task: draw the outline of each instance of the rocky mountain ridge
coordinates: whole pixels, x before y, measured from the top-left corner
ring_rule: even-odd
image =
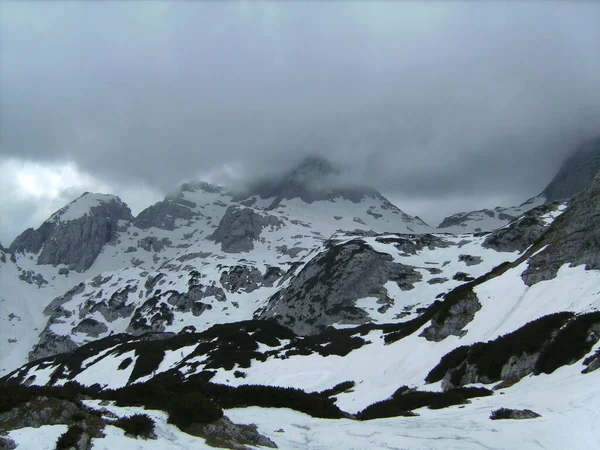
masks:
[[[450,431],[448,418],[459,427],[461,435],[476,423],[477,433],[466,432],[465,449],[503,438],[501,447],[514,445],[488,416],[501,417],[506,406],[552,428],[541,435],[539,425],[523,425],[519,443],[524,448],[574,444],[554,432],[567,417],[577,417],[577,446],[591,436],[583,425],[588,419],[577,412],[584,403],[593,411],[600,367],[600,174],[589,187],[568,202],[536,204],[532,200],[508,223],[489,232],[436,233],[416,218],[409,217],[378,194],[365,191],[358,198],[328,190],[323,198],[312,197],[292,182],[264,197],[257,194],[242,198],[205,183],[192,183],[132,218],[128,208],[115,198],[86,194],[36,229],[25,232],[9,249],[0,249],[0,330],[3,377],[0,388],[41,386],[52,397],[53,389],[79,382],[73,388],[94,407],[102,401],[109,408],[135,408],[126,411],[148,411],[159,428],[157,437],[161,446],[180,434],[193,434],[199,423],[182,425],[175,410],[188,408],[209,417],[215,427],[235,427],[231,422],[216,424],[225,409],[232,421],[256,423],[265,440],[284,448],[303,448],[325,422],[329,430],[350,429],[360,448],[382,448],[393,444],[386,436],[395,436],[402,447],[447,448],[457,437]],[[65,240],[78,231],[91,243],[73,257]],[[107,436],[88,437],[91,444],[109,446],[111,424],[104,424]],[[320,433],[316,444],[321,448],[340,448]],[[415,436],[393,435],[398,428],[410,427]],[[229,448],[262,445],[227,440]],[[177,436],[177,449],[193,444]],[[11,428],[9,438],[19,442],[19,431]],[[331,169],[313,161],[323,173]]]

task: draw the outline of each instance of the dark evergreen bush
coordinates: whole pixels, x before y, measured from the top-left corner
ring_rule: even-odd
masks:
[[[80,425],[73,425],[68,428],[67,431],[60,436],[59,437],[56,443],[56,449],[59,450],[68,449],[75,446],[83,434],[84,430]]]
[[[117,370],[123,370],[127,368],[133,361],[134,360],[130,357],[128,357],[121,362],[118,367]]]
[[[132,382],[144,376],[149,375],[158,368],[164,357],[165,353],[164,349],[160,348],[156,345],[137,346],[135,353],[137,357],[131,374],[128,382]]]
[[[318,394],[324,397],[331,397],[350,390],[355,386],[355,381],[345,381],[329,389],[323,390]]]
[[[476,343],[467,347],[463,346],[455,349],[443,357],[438,365],[432,369],[425,379],[428,383],[440,381],[449,370],[455,370],[464,362],[477,367],[477,373],[494,381],[500,381],[502,368],[512,356],[520,356],[525,353],[534,354],[542,351],[544,347],[552,338],[553,334],[565,324],[574,314],[570,312],[561,312],[542,317],[527,324],[515,331],[499,337],[486,343]]]
[[[494,420],[505,419],[511,419],[512,417],[512,411],[511,409],[503,407],[493,411],[492,412],[490,416],[490,419]]]
[[[150,382],[131,385],[112,391],[106,391],[101,394],[105,398],[115,400],[118,406],[143,406],[149,409],[158,409],[169,413],[169,422],[183,429],[187,427],[192,423],[208,423],[220,419],[223,414],[221,408],[195,388],[191,383],[175,383],[164,385]]]
[[[600,311],[580,315],[571,320],[560,330],[556,336],[544,349],[541,353],[536,365],[535,370],[535,374],[544,373],[550,374],[558,368],[572,363],[582,358],[591,350],[597,339],[590,339],[590,328],[595,325],[600,325]]]
[[[404,416],[408,412],[423,407],[428,407],[431,409],[439,409],[458,404],[464,404],[470,398],[492,395],[493,392],[484,388],[464,388],[451,390],[443,392],[434,392],[411,390],[407,387],[403,386],[396,391],[390,399],[385,400],[372,404],[357,414],[358,420],[369,420],[377,418]]]
[[[154,436],[155,423],[153,419],[146,414],[136,414],[131,416],[120,418],[112,424],[124,430],[126,434],[148,438]]]

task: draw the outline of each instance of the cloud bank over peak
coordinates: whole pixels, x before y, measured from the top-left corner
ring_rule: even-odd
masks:
[[[434,205],[462,198],[475,205],[494,197],[505,203],[536,194],[548,183],[566,156],[578,143],[600,131],[600,6],[597,2],[51,2],[3,3],[0,18],[0,161],[18,160],[26,164],[73,165],[110,187],[150,186],[164,194],[182,182],[201,177],[223,185],[283,173],[307,155],[318,154],[351,168],[352,178],[373,186],[391,198]]]

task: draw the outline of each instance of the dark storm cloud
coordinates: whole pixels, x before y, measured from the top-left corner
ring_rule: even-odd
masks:
[[[1,154],[36,160],[76,162],[80,168],[110,182],[155,184],[165,191],[180,182],[234,162],[244,178],[278,171],[307,154],[319,153],[349,165],[353,178],[369,182],[392,197],[418,195],[429,200],[457,195],[468,197],[531,195],[540,192],[576,141],[600,130],[600,4],[593,2],[426,2],[356,2],[51,2],[3,3],[1,18]]]

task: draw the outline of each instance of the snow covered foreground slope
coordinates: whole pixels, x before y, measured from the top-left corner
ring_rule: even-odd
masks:
[[[46,331],[70,339],[71,354],[50,355],[13,371],[4,382],[35,385],[61,385],[72,380],[88,386],[98,383],[104,390],[126,386],[176,386],[190,384],[225,406],[227,415],[237,423],[257,423],[260,432],[284,448],[600,448],[594,429],[600,398],[598,353],[600,288],[598,222],[600,178],[572,203],[568,211],[561,205],[545,205],[492,234],[428,235],[339,231],[325,238],[279,238],[276,220],[269,219],[250,249],[244,253],[224,253],[222,245],[247,245],[248,241],[232,242],[199,241],[188,248],[168,246],[148,254],[182,251],[156,263],[152,255],[139,267],[89,274],[80,287],[50,307]],[[158,440],[134,441],[109,425],[104,439],[93,438],[94,448],[185,448],[192,445],[186,434],[167,422],[164,412],[150,412],[157,422]],[[499,387],[483,396],[440,409],[409,408],[405,400],[425,391],[455,394],[462,386]],[[331,417],[341,410],[340,418],[329,418],[270,389],[259,399],[249,394],[246,385],[295,387],[323,399]],[[490,421],[490,412],[502,407],[533,410],[543,417],[522,421]],[[293,256],[272,248],[296,239],[311,249]],[[9,432],[11,437],[26,447],[33,434],[24,429]],[[271,215],[289,227],[284,217],[270,210],[254,212],[264,218]],[[410,409],[420,416],[391,418]],[[21,282],[34,292],[50,288]],[[266,408],[265,399],[287,409]],[[46,268],[29,259],[31,270]],[[331,327],[316,320],[328,316]],[[378,407],[381,419],[370,419]],[[184,257],[211,250],[213,254]],[[69,271],[68,278],[86,274]],[[16,255],[17,265],[28,259]],[[270,321],[247,320],[254,316]]]

